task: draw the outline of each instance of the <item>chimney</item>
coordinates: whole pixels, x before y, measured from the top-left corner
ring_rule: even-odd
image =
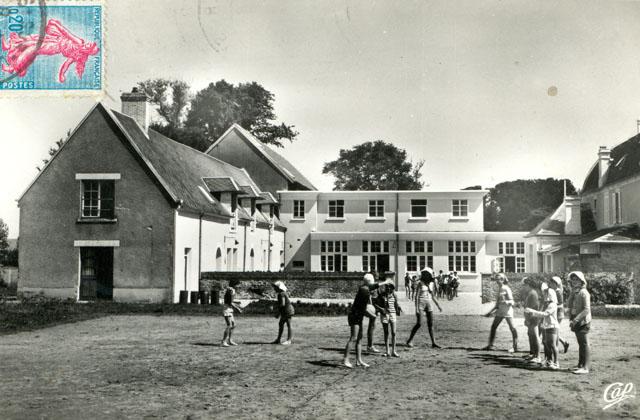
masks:
[[[149,119],[150,117],[148,97],[145,92],[144,92],[137,87],[133,87],[131,92],[126,92],[121,95],[122,109],[122,113],[131,117],[138,123],[145,133],[147,132],[149,125]]]
[[[564,200],[565,208],[565,235],[582,235],[581,226],[581,201],[580,197],[576,196],[566,196]]]
[[[601,188],[604,184],[605,180],[605,176],[609,167],[611,159],[611,150],[604,146],[600,146],[598,153],[598,166],[599,170],[598,187]]]

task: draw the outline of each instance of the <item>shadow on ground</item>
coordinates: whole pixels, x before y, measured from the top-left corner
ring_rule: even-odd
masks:
[[[469,357],[476,359],[480,359],[485,362],[496,365],[500,365],[506,368],[517,369],[521,369],[535,371],[547,371],[555,373],[572,373],[566,369],[554,370],[541,368],[539,365],[531,363],[518,357],[485,353],[483,354],[473,354]]]

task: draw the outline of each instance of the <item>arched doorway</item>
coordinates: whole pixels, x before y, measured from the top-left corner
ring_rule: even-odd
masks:
[[[250,271],[255,271],[255,256],[253,248],[252,248],[250,252],[250,260],[249,267]]]

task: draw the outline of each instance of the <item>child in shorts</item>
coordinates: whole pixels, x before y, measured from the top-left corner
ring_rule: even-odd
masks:
[[[401,313],[401,309],[398,304],[398,300],[395,291],[395,286],[394,282],[391,278],[387,278],[381,285],[379,297],[375,305],[381,313],[381,320],[383,327],[386,352],[382,355],[385,357],[399,357],[399,355],[396,351],[396,316]],[[389,338],[389,333],[391,333],[391,347],[392,351],[390,353]]]
[[[292,333],[291,320],[294,313],[294,308],[290,301],[285,284],[281,281],[277,281],[272,285],[277,294],[278,309],[277,312],[279,319],[279,323],[278,338],[271,344],[291,345]],[[282,343],[281,340],[285,323],[287,326],[287,339]]]
[[[234,310],[242,314],[242,310],[239,305],[240,302],[234,300],[236,293],[235,289],[240,283],[238,279],[234,279],[229,282],[229,286],[226,288],[224,296],[223,315],[226,325],[221,345],[223,347],[236,346],[237,344],[232,339],[232,333],[235,328]]]

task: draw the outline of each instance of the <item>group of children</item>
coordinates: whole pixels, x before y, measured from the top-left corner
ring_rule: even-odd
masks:
[[[529,354],[524,358],[531,363],[541,367],[556,370],[560,368],[558,357],[558,345],[562,345],[565,354],[568,350],[570,344],[559,336],[559,326],[564,317],[564,290],[562,279],[557,276],[553,276],[550,282],[543,282],[539,285],[532,279],[527,278],[523,279],[527,294],[524,304],[524,322],[527,329],[529,344]],[[588,336],[591,320],[590,295],[586,287],[587,283],[584,274],[578,270],[569,274],[568,278],[571,288],[567,307],[570,311],[570,328],[575,333],[579,348],[579,360],[577,366],[571,369],[576,374],[589,374],[590,354]],[[493,345],[498,325],[505,319],[508,324],[513,338],[513,347],[508,351],[513,352],[517,351],[517,331],[513,323],[513,307],[515,303],[512,292],[508,284],[508,278],[503,274],[499,274],[497,278],[499,289],[495,307],[486,316],[495,316],[491,329],[489,343],[485,350],[495,349]],[[544,359],[540,357],[540,342],[542,342]],[[538,295],[540,290],[542,300]]]
[[[445,273],[441,269],[438,274],[434,279],[433,285],[434,291],[438,298],[447,298],[450,300],[458,296],[459,279],[456,271]],[[411,276],[408,272],[405,275],[405,291],[407,298],[414,300],[415,296],[419,289],[421,281],[418,275]]]
[[[402,312],[395,289],[394,272],[388,272],[383,282],[378,282],[373,273],[364,274],[364,283],[359,287],[348,315],[350,335],[344,350],[343,367],[354,368],[349,359],[351,345],[355,342],[356,366],[369,367],[362,359],[363,318],[369,319],[367,352],[380,353],[373,345],[373,333],[378,315],[383,326],[385,347],[384,357],[399,357],[396,348],[397,318]],[[559,369],[558,354],[558,343],[563,346],[564,354],[568,351],[569,344],[559,336],[559,325],[564,317],[563,295],[564,291],[561,277],[553,276],[550,282],[543,282],[539,285],[532,279],[523,279],[527,294],[524,304],[525,323],[530,346],[529,354],[525,358],[532,363],[553,370]],[[579,362],[572,372],[579,374],[589,373],[590,352],[588,336],[591,321],[590,296],[586,288],[587,283],[583,272],[576,271],[570,273],[568,277],[571,287],[568,303],[570,314],[570,328],[575,333],[579,348]],[[438,301],[437,282],[440,276],[436,276],[430,267],[424,267],[418,280],[409,297],[413,300],[416,310],[416,322],[405,345],[413,348],[413,340],[417,332],[426,321],[432,347],[441,348],[434,339],[433,324],[433,308],[443,311]],[[509,352],[518,352],[518,334],[513,321],[515,301],[506,276],[500,272],[495,279],[498,284],[498,295],[495,306],[486,316],[494,316],[488,344],[483,350],[493,350],[497,329],[502,321],[506,320],[512,335],[513,345]],[[295,312],[284,283],[279,280],[272,285],[278,297],[276,315],[279,319],[278,337],[272,344],[290,345],[292,338],[291,319]],[[226,325],[221,346],[225,347],[237,345],[231,338],[235,326],[234,311],[242,312],[238,301],[234,301],[238,280],[232,280],[225,292],[223,314]],[[281,340],[285,324],[287,328],[287,338],[283,343]],[[540,356],[540,341],[544,349],[544,361]],[[541,291],[542,299],[537,294]]]

